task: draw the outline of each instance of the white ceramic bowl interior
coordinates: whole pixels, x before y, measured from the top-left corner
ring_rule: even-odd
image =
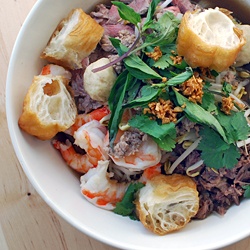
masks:
[[[248,216],[250,205],[250,200],[243,201],[241,205],[230,208],[226,215],[222,217],[215,214],[202,221],[193,221],[181,231],[164,236],[157,236],[146,230],[141,223],[98,208],[86,201],[80,192],[79,177],[65,165],[57,151],[53,149],[49,142],[42,142],[22,132],[18,126],[18,119],[21,113],[23,100],[34,75],[39,74],[42,67],[45,63],[39,57],[51,34],[61,19],[66,16],[72,8],[81,7],[87,12],[91,10],[94,5],[101,1],[95,0],[38,0],[24,23],[16,41],[9,66],[6,91],[6,107],[9,130],[15,151],[24,171],[32,184],[44,200],[63,218],[72,225],[84,233],[96,239],[113,246],[124,249],[143,250],[163,249],[180,250],[192,250],[215,249],[228,245],[242,239],[250,234],[250,216]]]

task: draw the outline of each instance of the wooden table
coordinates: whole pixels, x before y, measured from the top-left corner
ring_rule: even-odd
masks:
[[[14,153],[8,132],[5,110],[5,86],[8,64],[13,46],[19,30],[26,16],[36,1],[37,0],[0,0],[0,71],[1,69],[0,80],[1,85],[0,92],[0,250],[12,250],[33,249],[37,250],[44,249],[48,250],[67,249],[102,250],[114,250],[115,248],[106,245],[88,237],[74,228],[57,215],[40,197],[28,181]],[[222,250],[245,250],[250,249],[250,237],[232,245]]]

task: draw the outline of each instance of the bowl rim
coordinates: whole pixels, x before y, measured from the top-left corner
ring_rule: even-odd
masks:
[[[12,79],[12,74],[11,70],[15,62],[15,58],[18,51],[18,45],[21,40],[27,25],[30,21],[33,16],[38,10],[41,4],[45,2],[44,0],[38,0],[34,5],[27,16],[18,34],[12,50],[11,56],[9,62],[6,81],[6,89],[5,93],[6,95],[6,113],[8,129],[13,147],[16,155],[28,179],[32,185],[38,193],[49,206],[61,217],[71,225],[78,229],[81,232],[91,237],[108,245],[119,248],[135,250],[135,246],[129,245],[125,243],[118,242],[117,240],[104,237],[84,225],[79,225],[73,216],[64,212],[61,208],[56,205],[44,191],[28,170],[26,166],[26,162],[24,156],[20,152],[20,146],[16,134],[11,132],[15,131],[14,126],[15,120],[13,120],[12,111],[11,98],[10,91]],[[211,244],[210,247],[219,248],[227,246],[245,238],[250,235],[250,230],[249,230],[230,238],[231,239],[223,240],[218,244]],[[195,246],[191,248],[187,248],[184,250],[196,250],[194,249],[201,250],[201,248],[196,248]],[[138,247],[136,249],[146,249]],[[154,249],[149,247],[148,249]],[[207,247],[202,249],[208,249]]]

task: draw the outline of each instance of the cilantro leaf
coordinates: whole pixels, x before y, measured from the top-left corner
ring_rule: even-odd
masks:
[[[235,142],[239,140],[246,140],[248,137],[250,130],[246,119],[243,112],[237,112],[231,111],[231,115],[227,115],[220,111],[218,111],[218,115],[216,117],[217,119],[225,130],[227,135],[228,142],[231,143]]]
[[[141,115],[141,116],[138,115],[129,120],[129,126],[137,128],[141,131],[151,136],[152,138],[158,145],[162,150],[165,150],[170,152],[175,147],[176,141],[176,133],[175,124],[171,123],[159,125],[157,121],[149,119],[149,117],[145,115]]]
[[[175,91],[176,98],[179,105],[180,106],[185,106],[184,111],[192,121],[197,122],[197,123],[207,125],[212,127],[215,128],[225,141],[226,143],[227,139],[226,135],[221,125],[218,121],[211,113],[207,111],[197,104],[190,101],[185,97],[179,93],[175,90],[174,93]]]
[[[217,169],[224,167],[231,169],[232,168],[237,164],[238,160],[240,157],[240,153],[238,148],[233,144],[229,144],[224,141],[214,130],[206,126],[202,129],[200,131],[200,135],[202,138],[197,148],[197,149],[202,151],[201,153],[201,157],[206,165],[209,167]]]
[[[229,96],[229,95],[232,91],[232,85],[226,82],[224,82],[223,84],[222,91],[227,95],[225,96]]]
[[[141,22],[141,16],[130,7],[122,2],[114,1],[112,1],[112,4],[116,6],[118,9],[119,14],[122,19],[125,20],[126,20],[133,24],[137,26],[137,24]]]
[[[158,58],[160,59],[156,61],[150,60],[153,61],[151,64],[153,67],[158,68],[163,70],[164,69],[168,68],[170,64],[171,59],[170,59],[168,54],[164,54],[166,55],[161,56],[161,58]]]
[[[151,120],[148,116],[144,115],[136,115],[136,116],[129,120],[129,125],[132,127],[137,128],[143,132],[152,136],[159,139],[163,139],[166,135],[173,134],[173,130],[175,130],[175,124],[173,123],[171,123],[159,125],[156,120]]]
[[[175,131],[174,129],[170,131],[168,135],[167,135],[163,138],[162,139],[158,138],[152,137],[154,141],[158,144],[159,147],[163,150],[170,152],[175,148],[176,142],[176,129]]]
[[[116,208],[112,211],[115,213],[124,216],[130,216],[131,219],[137,219],[134,213],[135,207],[134,201],[136,192],[144,186],[144,185],[145,184],[137,182],[139,183],[131,183],[128,187],[126,192],[121,202],[116,203]]]

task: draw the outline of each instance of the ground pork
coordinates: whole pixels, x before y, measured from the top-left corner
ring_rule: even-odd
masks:
[[[122,136],[120,138],[119,142],[116,143],[113,148],[109,148],[109,154],[113,155],[115,158],[119,158],[127,156],[132,155],[136,152],[137,152],[142,142],[146,140],[147,136],[147,135],[137,129],[132,129],[124,132]]]

